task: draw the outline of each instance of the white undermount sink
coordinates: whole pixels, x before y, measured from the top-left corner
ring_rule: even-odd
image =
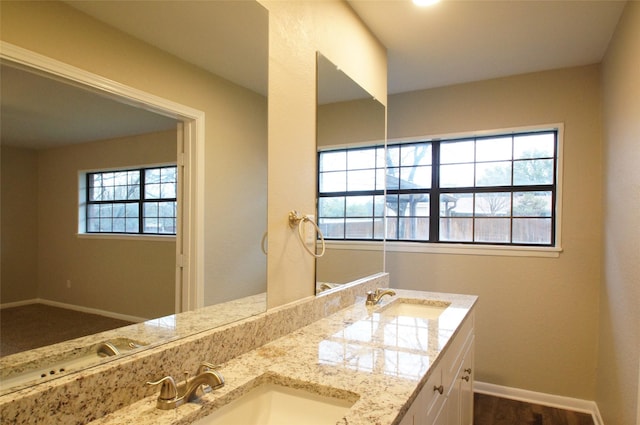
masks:
[[[194,422],[194,425],[271,425],[294,424],[317,425],[332,425],[341,419],[355,402],[352,398],[352,401],[317,394],[304,390],[279,385],[271,383],[264,383],[203,418]]]
[[[434,320],[438,318],[449,306],[449,303],[437,302],[423,302],[398,300],[393,302],[379,311],[380,313],[386,315],[411,317]]]

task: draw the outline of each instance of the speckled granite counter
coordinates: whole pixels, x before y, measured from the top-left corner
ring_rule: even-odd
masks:
[[[195,371],[202,360],[207,360],[215,364],[222,364],[321,319],[362,301],[367,290],[389,286],[389,275],[381,273],[344,285],[338,289],[323,292],[321,296],[314,296],[272,309],[252,317],[218,327],[212,326],[219,317],[219,312],[214,309],[205,309],[179,314],[175,318],[181,333],[176,339],[132,353],[125,357],[100,364],[84,370],[63,375],[56,379],[31,386],[0,396],[0,422],[4,425],[46,423],[70,425],[87,423],[124,408],[157,392],[155,388],[147,387],[144,383],[164,375],[181,376],[184,370]]]
[[[385,297],[379,305],[366,308],[363,296],[357,297],[355,304],[230,360],[221,365],[220,370],[227,382],[224,387],[204,396],[199,400],[169,411],[158,410],[155,405],[157,393],[96,421],[93,425],[108,425],[125,423],[148,424],[185,424],[190,423],[265,381],[303,388],[313,392],[357,400],[348,413],[339,423],[352,425],[391,424],[398,423],[442,356],[453,336],[476,302],[476,296],[470,296],[410,291],[398,291],[396,298]],[[386,305],[399,299],[421,299],[452,304],[435,320],[420,319],[383,314]],[[217,349],[225,350],[225,346],[221,343]],[[164,374],[152,377],[158,379]]]
[[[111,342],[126,339],[142,346],[131,351],[138,352],[178,339],[224,325],[265,312],[266,308],[266,293],[262,293],[206,307],[193,311],[171,315],[59,343],[7,356],[0,357],[0,395],[19,390],[60,377],[61,373],[47,374],[41,378],[34,378],[29,382],[20,385],[10,384],[14,377],[30,370],[47,369],[51,365],[63,360],[67,361],[82,357],[91,351],[95,351],[97,346],[104,342]],[[96,357],[83,362],[81,367],[66,366],[65,375],[75,372],[79,369],[109,361],[120,360],[116,357],[100,358]]]

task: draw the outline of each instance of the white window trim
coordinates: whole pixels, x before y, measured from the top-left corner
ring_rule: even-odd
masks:
[[[420,242],[392,241],[338,241],[334,240],[326,242],[326,248],[334,250],[375,251],[397,252],[462,255],[499,256],[526,257],[558,258],[563,248],[555,247],[517,246],[489,245],[453,244],[437,244]]]
[[[412,252],[438,254],[469,255],[488,256],[538,257],[558,258],[563,248],[555,247],[512,246],[492,245],[451,244],[416,243],[406,242],[386,241],[385,246],[385,252]]]
[[[381,240],[362,241],[346,240],[328,240],[324,243],[328,249],[339,250],[346,250],[369,251],[383,251],[385,242]]]
[[[176,235],[156,234],[135,234],[113,233],[76,233],[76,236],[80,239],[92,239],[115,240],[145,241],[170,242],[176,242]]]

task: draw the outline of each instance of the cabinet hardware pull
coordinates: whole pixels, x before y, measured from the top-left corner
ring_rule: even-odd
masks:
[[[472,370],[471,368],[467,368],[463,370],[465,371],[463,372],[470,374],[471,374]]]
[[[468,382],[470,378],[468,378],[470,377],[466,375],[460,378]]]
[[[443,385],[437,386],[434,385],[433,390],[433,391],[437,391],[439,394],[443,394],[444,390],[444,389]]]

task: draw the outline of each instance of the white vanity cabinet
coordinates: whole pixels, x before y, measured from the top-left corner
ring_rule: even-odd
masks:
[[[440,362],[431,373],[428,380],[408,411],[403,418],[399,425],[473,425],[473,393],[474,369],[474,321],[473,312],[471,312],[452,341]]]

